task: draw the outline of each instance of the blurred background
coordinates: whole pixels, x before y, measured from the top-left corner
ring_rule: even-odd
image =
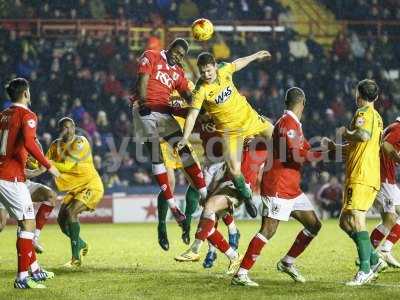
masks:
[[[282,114],[284,93],[287,88],[297,85],[304,89],[308,100],[303,121],[303,127],[306,137],[323,136],[334,136],[336,127],[348,124],[355,109],[354,85],[363,78],[373,78],[382,90],[377,105],[387,127],[399,115],[400,89],[399,73],[400,61],[400,0],[238,0],[234,1],[208,0],[197,1],[187,0],[74,0],[30,1],[0,1],[0,109],[10,105],[3,86],[12,78],[19,76],[31,81],[32,109],[39,115],[40,123],[38,136],[45,150],[58,135],[56,120],[65,115],[72,117],[92,142],[95,163],[103,179],[108,195],[122,193],[126,195],[157,194],[159,189],[153,183],[150,163],[135,161],[135,143],[129,143],[126,151],[122,151],[124,138],[134,136],[128,98],[135,83],[137,58],[146,49],[161,49],[176,37],[186,37],[190,42],[190,53],[185,65],[188,77],[195,81],[198,77],[195,62],[197,54],[205,50],[211,51],[219,61],[230,61],[262,49],[268,49],[273,56],[270,62],[254,64],[234,75],[235,83],[257,111],[275,121]],[[304,191],[311,193],[327,216],[335,216],[340,208],[342,173],[342,164],[305,165],[303,185]],[[212,39],[203,43],[194,42],[190,35],[190,24],[199,17],[206,17],[214,23],[216,33]],[[186,184],[184,177],[177,171],[177,190],[182,192]],[[50,179],[44,176],[41,181],[47,183]]]

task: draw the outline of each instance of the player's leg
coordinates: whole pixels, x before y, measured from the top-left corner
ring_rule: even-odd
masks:
[[[227,164],[228,169],[232,176],[232,180],[235,187],[238,191],[241,197],[245,203],[246,210],[251,217],[254,218],[257,216],[257,209],[254,204],[252,200],[252,194],[249,186],[246,184],[245,179],[241,171],[241,164],[243,148],[244,138],[241,136],[235,136],[223,135],[224,149],[224,157]]]
[[[260,255],[263,248],[267,243],[274,235],[278,227],[280,220],[274,218],[268,217],[268,213],[266,213],[264,208],[263,212],[262,221],[261,227],[258,233],[254,236],[250,242],[246,252],[241,263],[238,271],[232,279],[231,283],[232,285],[249,286],[258,286],[258,284],[250,279],[248,275],[249,270],[252,268],[257,259]]]
[[[216,212],[227,209],[231,205],[229,193],[226,195],[215,195],[208,199],[206,203],[201,217],[199,223],[197,231],[195,236],[195,240],[189,249],[179,256],[175,257],[175,260],[180,261],[198,261],[200,257],[199,253],[201,246],[206,239],[229,258],[231,263],[228,272],[232,272],[238,262],[239,256],[237,252],[229,246],[228,242],[223,237],[219,231],[214,228],[216,220]],[[235,192],[233,190],[229,192]]]
[[[186,205],[185,209],[185,213],[186,219],[183,224],[182,229],[183,230],[182,235],[182,239],[185,244],[189,244],[190,242],[190,229],[192,217],[192,215],[196,210],[198,206],[200,199],[201,196],[197,189],[193,188],[192,185],[189,185],[186,191],[185,196]]]
[[[206,199],[207,195],[207,189],[205,180],[202,171],[198,162],[196,161],[193,149],[188,145],[187,145],[178,151],[179,156],[183,165],[183,169],[190,179],[192,186],[197,189],[200,194],[202,199]],[[169,143],[171,147],[174,147],[176,143],[180,141],[182,137],[182,133],[180,129],[172,133],[163,137],[165,141]]]
[[[0,232],[2,232],[6,225],[7,220],[8,216],[7,210],[2,205],[0,202]]]
[[[172,190],[170,186],[166,167],[164,163],[163,155],[160,144],[160,139],[162,136],[166,136],[172,132],[179,131],[180,129],[179,125],[172,116],[155,112],[151,112],[146,115],[141,115],[136,111],[134,111],[133,118],[135,129],[135,133],[140,137],[139,144],[143,143],[150,157],[152,165],[152,173],[156,181],[160,188],[163,197],[160,199],[164,199],[168,204],[174,217],[179,225],[181,225],[185,218],[184,214],[179,209],[176,205]]]
[[[301,255],[311,242],[318,233],[321,227],[321,223],[314,210],[296,210],[292,212],[291,216],[300,222],[304,227],[298,234],[294,242],[289,250],[285,256],[278,262],[277,267],[278,270],[286,273],[294,279],[295,281],[303,283],[306,281],[294,264],[297,257]]]
[[[396,268],[400,268],[400,263],[392,254],[392,249],[395,244],[399,241],[400,237],[400,219],[399,215],[400,211],[400,206],[396,206],[397,214],[392,214],[388,215],[389,222],[384,219],[382,223],[386,226],[390,226],[394,222],[386,238],[383,242],[380,248],[381,256],[388,264],[390,266]]]
[[[376,210],[381,214],[382,222],[375,227],[371,233],[370,238],[372,245],[375,249],[379,246],[382,240],[388,235],[390,230],[395,223],[396,222],[395,207],[389,193],[386,185],[382,184],[380,190],[377,195],[373,205]]]
[[[69,236],[71,244],[71,250],[72,254],[71,265],[79,266],[81,263],[81,250],[86,246],[86,242],[83,241],[80,237],[80,231],[79,214],[86,211],[91,209],[82,202],[78,200],[74,199],[67,205],[66,204],[67,219],[69,231]]]
[[[3,180],[0,180],[0,202],[6,209],[12,218],[17,219],[18,225],[16,249],[17,247],[17,254],[18,270],[17,277],[14,283],[14,287],[19,289],[34,288],[45,288],[45,286],[36,282],[34,279],[35,274],[39,272],[40,269],[35,256],[32,242],[34,235],[35,225],[33,205],[31,199],[30,194],[25,184],[21,182],[11,182]],[[32,277],[29,276],[29,271],[32,271]]]
[[[236,250],[236,248],[237,250],[239,245],[240,233],[238,229],[234,220],[233,213],[232,215],[229,211],[222,216],[223,223],[227,226],[228,230],[229,241],[229,245]]]
[[[166,223],[166,219],[168,211],[169,205],[168,207],[168,202],[164,200],[162,191],[158,195],[157,199],[158,219],[158,225],[157,229],[158,235],[158,242],[160,246],[163,250],[168,251],[169,249],[169,242],[167,232]],[[166,168],[167,172],[168,180],[170,186],[173,194],[175,183],[175,178],[174,169],[170,167]]]
[[[46,223],[48,218],[55,206],[57,198],[57,194],[48,187],[37,183],[33,183],[38,185],[32,193],[31,191],[32,202],[42,202],[36,214],[36,223],[35,236],[33,242],[36,253],[41,253],[45,250],[42,247],[39,242],[39,238],[41,231]]]

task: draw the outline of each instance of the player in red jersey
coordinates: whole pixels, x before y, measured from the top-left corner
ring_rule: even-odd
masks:
[[[144,143],[151,156],[153,174],[162,191],[163,197],[168,203],[172,213],[180,226],[184,223],[185,216],[176,205],[172,191],[168,181],[168,178],[160,148],[160,139],[167,141],[172,146],[182,138],[182,131],[178,123],[171,114],[169,103],[170,97],[173,91],[177,90],[186,101],[191,102],[191,93],[181,63],[188,51],[188,43],[183,39],[178,38],[171,43],[166,50],[158,51],[148,50],[143,53],[139,60],[138,73],[138,81],[134,100],[138,101],[139,107],[134,113],[135,130]],[[200,192],[202,198],[205,199],[207,192],[206,185],[200,168],[193,157],[192,150],[187,146],[179,150],[182,163],[195,188]]]
[[[304,108],[306,99],[303,90],[294,86],[287,91],[285,98],[286,111],[275,125],[273,133],[273,154],[272,167],[263,174],[261,189],[261,194],[263,202],[262,223],[260,231],[254,236],[241,263],[240,268],[232,280],[232,285],[257,286],[259,285],[248,277],[248,271],[251,269],[265,244],[272,238],[276,231],[280,221],[288,221],[291,215],[306,227],[298,234],[294,243],[284,258],[278,262],[277,269],[288,274],[296,281],[305,282],[304,278],[294,266],[295,259],[299,256],[318,233],[321,227],[321,223],[318,218],[310,201],[300,188],[301,174],[301,166],[304,162],[316,160],[322,157],[322,152],[312,151],[309,144],[303,134],[300,121]]]
[[[26,179],[24,172],[28,154],[29,153],[54,176],[59,176],[59,172],[55,167],[51,165],[35,142],[36,137],[37,117],[28,107],[30,103],[30,94],[28,81],[22,78],[16,78],[9,83],[6,89],[12,101],[13,105],[0,113],[0,201],[7,210],[11,217],[15,218],[18,222],[19,227],[17,241],[18,267],[18,272],[17,277],[14,283],[14,287],[23,289],[30,288],[46,288],[39,281],[54,277],[54,273],[43,270],[39,267],[33,247],[32,240],[34,236],[35,225],[32,201],[27,187],[25,183]],[[29,277],[29,269],[32,273]]]
[[[197,261],[201,258],[199,253],[202,243],[206,240],[227,256],[230,262],[227,274],[233,274],[239,266],[241,258],[236,249],[227,242],[215,226],[218,216],[224,216],[228,212],[232,213],[234,209],[240,206],[244,201],[235,187],[231,178],[227,173],[226,167],[224,167],[225,175],[216,185],[215,189],[209,192],[211,195],[204,204],[204,208],[199,222],[197,231],[195,235],[195,240],[189,249],[174,259],[181,262]],[[241,166],[247,176],[252,176],[258,173],[259,166],[264,163],[264,160],[250,159],[247,155],[243,155],[248,158],[243,161]],[[245,182],[251,182],[250,178],[245,178]],[[259,162],[258,166],[253,163]],[[247,154],[252,156],[252,153]]]
[[[391,252],[393,246],[400,238],[400,190],[396,183],[396,166],[400,161],[400,117],[384,130],[383,139],[380,154],[380,160],[381,188],[377,195],[374,205],[380,213],[382,218],[382,223],[375,227],[370,236],[371,243],[375,249],[379,246],[383,239],[385,239],[380,248],[380,255],[391,267],[400,268],[400,263],[393,256]]]

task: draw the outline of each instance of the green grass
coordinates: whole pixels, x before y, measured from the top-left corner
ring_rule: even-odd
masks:
[[[70,258],[70,249],[68,241],[55,225],[49,225],[44,228],[41,240],[47,251],[38,257],[42,265],[56,273],[56,278],[46,283],[48,290],[14,290],[12,286],[16,269],[15,238],[15,229],[9,225],[0,235],[0,299],[195,299],[317,299],[397,299],[400,294],[400,271],[390,269],[380,275],[375,284],[356,288],[344,287],[343,282],[351,278],[356,270],[354,263],[356,254],[354,245],[339,229],[336,221],[325,221],[319,235],[301,257],[296,261],[298,266],[308,281],[304,284],[295,284],[290,278],[276,271],[275,264],[287,251],[301,227],[296,222],[292,221],[280,225],[276,235],[263,251],[251,273],[251,278],[260,284],[259,288],[230,287],[230,276],[223,275],[229,261],[220,253],[215,267],[210,270],[204,270],[201,263],[177,263],[172,258],[188,248],[180,241],[180,229],[174,224],[169,224],[170,250],[166,253],[159,248],[156,238],[156,224],[98,225],[83,225],[81,229],[82,237],[90,243],[91,249],[82,267],[76,271],[64,270],[61,266]],[[259,227],[258,222],[239,222],[242,237],[240,248],[241,252],[245,251],[250,240]],[[400,258],[399,246],[394,253]],[[371,221],[368,225],[373,226],[377,221]],[[206,252],[206,244],[202,249]]]

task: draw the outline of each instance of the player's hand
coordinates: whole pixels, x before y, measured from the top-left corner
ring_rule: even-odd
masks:
[[[175,151],[177,152],[184,148],[187,145],[188,141],[187,139],[183,138],[175,145]]]
[[[342,126],[343,127],[338,128],[336,132],[338,134],[336,135],[343,136],[347,131],[346,127]]]
[[[270,60],[272,56],[271,56],[270,52],[266,50],[263,50],[256,53],[256,59],[259,60]]]
[[[51,166],[48,170],[49,173],[53,175],[53,176],[57,178],[58,177],[61,175],[57,168],[55,166]]]
[[[336,145],[331,139],[327,137],[323,137],[321,140],[321,146],[323,150],[324,151],[328,150],[330,151],[334,151],[336,149]]]

